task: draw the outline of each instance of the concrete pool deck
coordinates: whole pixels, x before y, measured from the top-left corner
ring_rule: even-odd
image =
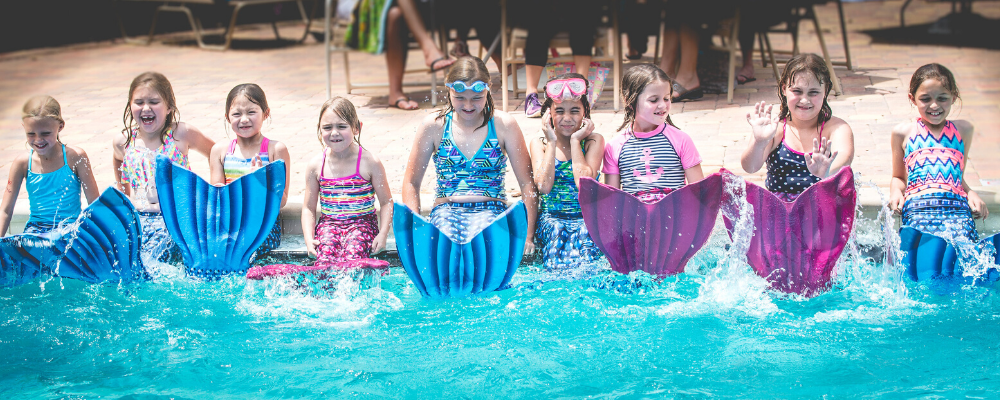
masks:
[[[67,124],[60,139],[88,152],[100,188],[113,184],[111,140],[122,132],[121,117],[132,77],[152,69],[169,77],[178,99],[182,120],[199,128],[216,141],[228,140],[223,108],[228,91],[238,83],[257,82],[267,93],[273,119],[265,125],[264,134],[289,146],[292,174],[289,205],[282,211],[285,220],[297,221],[304,187],[303,164],[321,150],[315,134],[319,108],[327,96],[323,45],[310,38],[303,44],[270,49],[242,50],[219,52],[202,50],[192,43],[190,33],[162,35],[150,46],[126,45],[119,40],[0,54],[0,170],[0,177],[6,178],[14,158],[26,151],[20,117],[21,106],[30,95],[50,94],[61,103]],[[844,3],[854,69],[835,68],[845,92],[829,99],[835,115],[848,121],[855,133],[856,154],[852,168],[885,192],[891,177],[889,134],[892,126],[917,116],[905,96],[910,75],[921,64],[938,61],[952,69],[959,84],[963,101],[953,109],[951,118],[971,120],[978,131],[964,177],[991,206],[992,215],[983,228],[991,232],[1000,228],[1000,104],[1000,50],[937,45],[876,43],[865,31],[898,26],[898,11],[903,1]],[[769,69],[757,63],[757,81],[737,87],[733,105],[726,102],[725,95],[707,95],[699,101],[673,104],[672,119],[693,138],[703,158],[706,174],[723,168],[740,173],[739,155],[750,132],[744,117],[756,101],[776,102],[776,82]],[[404,111],[387,107],[386,89],[357,89],[350,95],[365,126],[362,144],[382,158],[394,196],[398,199],[405,165],[417,125],[431,111],[427,87],[408,92],[421,103],[421,111]],[[362,53],[351,53],[352,75],[356,82],[385,82],[384,57]],[[597,131],[610,138],[622,121],[623,114],[614,112],[610,87],[602,95],[592,115]],[[821,24],[831,31],[824,35],[835,60],[843,57],[835,5],[817,6]],[[948,4],[918,3],[907,9],[907,25],[929,23],[949,12]],[[537,135],[539,120],[523,117],[523,94],[509,104],[527,139]],[[256,38],[267,40],[273,37],[269,24],[241,26],[237,35],[252,48]],[[820,52],[812,25],[802,25],[800,43],[804,52]],[[333,95],[345,95],[340,57],[334,57]],[[1000,18],[1000,3],[976,4],[975,11],[989,18]],[[193,154],[192,167],[199,175],[208,176],[208,160]],[[861,202],[871,207],[881,203],[875,189],[863,189]],[[17,206],[17,216],[26,217],[28,202],[23,184]],[[788,35],[772,35],[775,48],[790,48]],[[301,33],[301,23],[284,23],[280,29]],[[750,182],[762,183],[763,173],[743,174]],[[422,57],[411,51],[410,66],[419,66]],[[434,187],[425,183],[421,193],[430,196]],[[492,62],[494,87],[499,87],[499,77]],[[511,174],[507,185],[511,190],[517,185]],[[470,42],[475,55],[479,43]],[[413,76],[406,79],[423,80],[425,76]],[[650,62],[650,53],[640,62]],[[499,90],[493,96],[499,102]]]

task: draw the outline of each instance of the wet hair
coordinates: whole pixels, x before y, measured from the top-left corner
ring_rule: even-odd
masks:
[[[626,127],[631,127],[635,120],[636,110],[640,95],[648,85],[658,82],[666,82],[671,88],[671,96],[673,92],[673,81],[658,67],[652,64],[640,64],[627,70],[622,78],[621,86],[622,95],[625,106],[625,112],[623,124],[618,128],[620,130]],[[676,127],[668,114],[665,122],[676,128]]]
[[[819,118],[819,122],[824,122],[829,121],[832,116],[832,110],[828,103],[828,97],[832,87],[831,75],[825,60],[817,55],[812,53],[804,53],[796,56],[789,60],[785,67],[779,80],[777,90],[780,103],[779,120],[787,120],[790,116],[790,112],[784,91],[792,82],[795,76],[801,72],[806,72],[811,73],[824,88],[824,97]]]
[[[264,91],[257,84],[251,83],[245,83],[236,86],[229,92],[226,103],[226,120],[230,121],[229,112],[231,107],[237,96],[242,95],[246,97],[250,102],[260,107],[263,113],[269,114],[269,108]]]
[[[179,112],[176,105],[176,99],[171,85],[165,76],[157,72],[144,72],[133,79],[129,89],[128,100],[124,109],[123,122],[125,126],[122,132],[126,137],[125,147],[127,148],[130,144],[132,139],[131,131],[138,128],[138,124],[136,123],[131,111],[131,104],[135,90],[141,87],[149,87],[158,92],[167,107],[169,111],[165,117],[164,125],[160,132],[161,142],[165,143],[167,134],[175,123],[179,121]]]
[[[489,72],[485,64],[481,59],[469,56],[465,56],[457,59],[451,66],[444,79],[448,83],[459,81],[470,83],[481,81],[489,84],[491,80]],[[486,94],[486,105],[483,110],[484,121],[479,128],[485,127],[492,118],[495,107],[491,92],[487,89]],[[447,99],[447,107],[439,112],[437,119],[443,118],[448,114],[456,110],[451,102],[450,90]]]
[[[322,105],[319,118],[320,120],[317,124],[317,137],[322,144],[321,130],[322,117],[328,109],[329,110],[349,124],[353,132],[355,132],[354,139],[360,146],[361,124],[355,108],[351,101],[343,97],[338,96],[328,100]]]
[[[61,106],[53,97],[46,95],[39,95],[31,98],[23,104],[22,113],[22,119],[29,118],[51,118],[58,121],[63,125],[66,123],[61,115]]]
[[[586,77],[577,73],[565,73],[551,78],[546,84],[546,88],[549,82],[556,80],[572,79],[574,78],[583,79],[585,83],[585,93],[580,98],[583,108],[585,118],[590,118],[591,106],[586,91],[590,89],[590,84]],[[555,105],[553,99],[547,97],[547,91],[545,91],[546,95],[546,98],[541,107],[541,113],[543,114]]]
[[[951,71],[941,64],[935,63],[920,66],[914,73],[911,78],[909,86],[909,94],[914,97],[920,85],[925,81],[929,79],[936,79],[956,98],[960,98],[960,94],[954,77]]]

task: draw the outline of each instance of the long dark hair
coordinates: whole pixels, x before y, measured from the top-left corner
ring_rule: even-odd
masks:
[[[657,82],[667,82],[671,88],[671,96],[673,92],[673,81],[658,67],[652,64],[641,64],[627,70],[622,79],[622,95],[625,105],[625,109],[624,122],[618,129],[632,126],[635,120],[636,109],[639,97],[648,85]],[[666,123],[679,129],[672,121],[668,113]]]
[[[446,82],[451,83],[451,82],[460,81],[467,83],[472,83],[476,81],[490,83],[490,76],[485,64],[481,59],[475,57],[467,56],[457,59],[451,66],[445,77]],[[492,118],[495,107],[491,92],[487,89],[486,94],[487,103],[483,110],[484,121],[477,129],[486,126]],[[438,113],[437,119],[444,117],[455,110],[449,93],[447,97],[447,107]]]
[[[828,103],[828,97],[832,88],[832,84],[830,72],[824,59],[812,53],[804,53],[796,56],[789,60],[784,69],[778,83],[778,96],[780,100],[780,105],[779,120],[785,120],[790,117],[790,112],[784,90],[787,86],[791,84],[796,74],[803,72],[811,73],[825,89],[823,103],[819,117],[820,123],[829,121],[832,116],[832,110]]]
[[[126,137],[125,148],[128,148],[132,140],[131,130],[137,129],[138,125],[135,121],[131,111],[131,105],[133,96],[136,89],[143,86],[147,86],[157,91],[170,111],[166,114],[164,125],[161,129],[160,133],[161,143],[165,143],[167,135],[170,131],[175,123],[179,121],[179,112],[176,105],[176,99],[170,83],[165,76],[157,72],[144,72],[133,79],[129,89],[128,100],[124,109],[123,122],[125,126],[122,132]]]

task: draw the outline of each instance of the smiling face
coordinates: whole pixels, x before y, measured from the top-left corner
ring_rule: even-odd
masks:
[[[783,90],[783,94],[785,95],[789,112],[792,118],[805,121],[818,118],[820,112],[821,112],[825,97],[825,88],[812,73],[803,71],[795,74],[790,83]]]
[[[144,133],[150,134],[159,132],[163,129],[167,116],[171,111],[158,91],[149,86],[141,86],[134,90],[130,104],[131,114],[138,124],[138,128]]]
[[[42,156],[47,156],[53,152],[58,145],[58,134],[63,128],[64,124],[54,118],[42,117],[30,117],[22,119],[22,124],[25,130],[28,145]]]
[[[671,86],[669,82],[663,81],[654,81],[646,86],[643,91],[639,94],[636,104],[635,123],[634,129],[637,131],[649,131],[662,124],[666,121],[671,107]]]
[[[940,80],[931,78],[923,81],[914,94],[910,94],[909,98],[911,102],[917,109],[922,119],[929,125],[938,126],[944,123],[954,102],[955,98],[954,94],[949,90],[945,86]]]
[[[233,99],[231,106],[227,115],[227,120],[230,122],[232,130],[239,136],[245,138],[250,138],[259,134],[262,126],[263,121],[267,118],[268,113],[262,110],[260,106],[252,102],[245,96],[241,95]]]
[[[355,134],[350,124],[339,116],[331,109],[326,109],[320,119],[320,137],[325,146],[330,148],[335,153],[340,153],[350,148],[353,142],[353,138]]]
[[[450,100],[458,117],[468,121],[474,121],[481,117],[484,108],[486,108],[488,91],[484,91],[478,93],[470,89],[459,93],[453,89],[449,89]],[[469,86],[474,82],[464,82]]]
[[[555,130],[558,135],[570,136],[579,129],[584,118],[584,110],[582,101],[579,99],[574,100],[565,100],[560,103],[553,103],[551,108],[552,124]]]

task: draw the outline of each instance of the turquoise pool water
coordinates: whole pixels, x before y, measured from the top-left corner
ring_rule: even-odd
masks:
[[[623,276],[593,265],[556,273],[525,266],[514,277],[512,288],[472,298],[443,301],[423,301],[401,268],[392,268],[388,276],[346,277],[332,283],[336,288],[318,297],[285,281],[251,281],[234,276],[217,282],[195,282],[170,269],[157,271],[157,280],[129,287],[89,285],[77,281],[54,279],[0,291],[0,390],[6,398],[176,398],[199,399],[388,397],[393,398],[707,398],[875,397],[880,398],[995,398],[1000,388],[1000,299],[995,288],[957,285],[929,286],[905,281],[895,268],[883,267],[880,230],[874,221],[859,221],[855,240],[840,261],[833,290],[812,299],[776,294],[735,255],[739,250],[718,227],[709,245],[687,266],[687,273],[657,281],[644,274]]]

